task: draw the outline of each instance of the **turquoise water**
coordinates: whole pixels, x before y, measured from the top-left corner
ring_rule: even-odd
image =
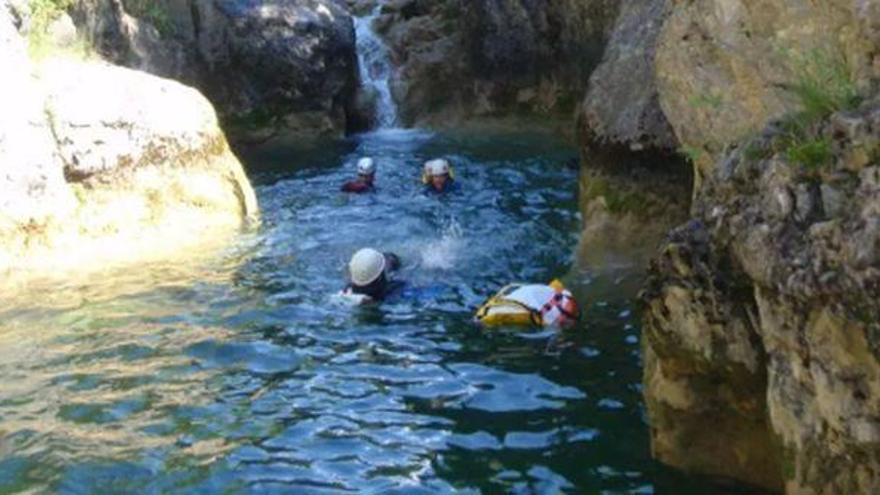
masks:
[[[245,157],[263,209],[263,223],[218,257],[98,274],[85,281],[41,287],[0,299],[0,493],[562,493],[717,493],[720,488],[667,471],[651,461],[640,391],[638,320],[631,302],[639,280],[633,269],[581,266],[575,255],[579,229],[575,151],[550,134],[465,132],[441,135],[418,131],[388,131],[339,142],[265,150]],[[565,334],[480,331],[470,323],[474,307],[509,281],[544,281],[560,276],[581,300],[587,315],[576,329]],[[344,265],[352,253],[365,245],[398,252],[405,264],[401,274],[412,288],[403,299],[377,307],[351,308],[333,296],[344,284]],[[449,197],[422,196],[418,182],[421,160],[441,154],[453,160],[463,190]],[[358,156],[371,155],[379,162],[378,193],[348,197],[336,191]]]

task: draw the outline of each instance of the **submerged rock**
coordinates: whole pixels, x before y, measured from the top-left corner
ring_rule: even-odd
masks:
[[[0,133],[0,274],[7,280],[17,275],[36,275],[69,268],[101,268],[108,263],[166,256],[189,246],[196,246],[215,234],[237,232],[244,220],[257,218],[257,203],[241,165],[229,149],[210,103],[195,90],[172,81],[103,63],[51,58],[33,66],[24,51],[24,43],[12,25],[5,8],[0,8],[0,58],[10,70],[4,75],[10,89],[0,94],[4,111]]]
[[[104,57],[116,63],[178,80],[199,88],[217,108],[225,127],[235,141],[262,141],[277,136],[341,135],[351,123],[357,86],[355,43],[352,19],[340,0],[218,0],[170,0],[147,7],[147,3],[128,2],[120,0],[78,0],[73,12],[78,27]]]
[[[646,357],[645,390],[654,454],[664,462],[692,471],[721,475],[792,493],[874,493],[880,490],[880,259],[880,193],[876,143],[867,150],[870,158],[857,173],[851,169],[851,149],[865,145],[860,129],[880,129],[880,103],[874,101],[814,124],[814,130],[801,138],[806,142],[830,142],[827,161],[809,166],[793,158],[784,131],[772,125],[765,133],[726,153],[701,187],[694,209],[696,220],[672,232],[652,267],[643,298],[646,304],[644,344]],[[852,132],[840,132],[840,121],[847,121]]]

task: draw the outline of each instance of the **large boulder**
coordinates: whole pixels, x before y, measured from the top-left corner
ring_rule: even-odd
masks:
[[[474,1],[454,0],[433,1],[421,0],[396,0],[387,3],[377,24],[386,37],[398,69],[393,86],[405,122],[441,125],[456,122],[471,116],[501,116],[519,113],[569,117],[577,101],[581,99],[590,73],[600,60],[607,35],[617,12],[617,2],[609,0]]]
[[[703,183],[693,208],[695,219],[672,233],[652,268],[645,293],[645,392],[654,453],[660,460],[688,470],[731,477],[790,493],[877,493],[880,489],[880,160],[880,101],[873,100],[852,111],[839,112],[815,123],[793,142],[789,127],[773,124],[759,135],[726,152]],[[806,146],[814,151],[808,155],[796,151]]]
[[[69,268],[100,268],[109,263],[172,255],[215,238],[215,234],[233,234],[258,214],[255,196],[242,167],[229,148],[210,103],[193,88],[143,73],[102,63],[51,57],[34,66],[24,54],[24,43],[12,25],[5,8],[0,8],[0,59],[8,70],[4,80],[10,85],[0,96],[5,111],[0,130],[0,272],[5,280]]]
[[[163,0],[148,3],[123,0],[78,0],[72,11],[75,23],[104,57],[116,63],[178,80],[199,88],[216,106],[226,129],[235,141],[261,141],[280,135],[300,135],[343,134],[352,123],[357,85],[355,42],[352,20],[341,0]]]

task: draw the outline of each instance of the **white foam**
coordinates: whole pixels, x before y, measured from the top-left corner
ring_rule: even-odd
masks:
[[[451,220],[444,229],[440,239],[430,242],[421,249],[421,263],[424,268],[429,269],[449,270],[453,268],[461,256],[462,251],[465,247],[465,242],[463,236],[463,232],[460,226],[455,220]]]

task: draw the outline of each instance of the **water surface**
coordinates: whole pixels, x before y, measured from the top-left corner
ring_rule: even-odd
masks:
[[[553,136],[536,133],[384,131],[340,142],[264,150],[246,157],[263,211],[263,223],[218,259],[149,265],[3,296],[0,307],[0,492],[121,493],[560,493],[709,493],[707,484],[670,473],[650,461],[640,393],[638,322],[631,303],[637,276],[625,268],[582,267],[573,257],[580,229],[575,151]],[[499,287],[511,281],[545,281],[561,276],[583,303],[587,313],[579,327],[565,334],[480,331],[471,324],[472,310]],[[344,263],[363,245],[394,251],[404,259],[403,277],[412,288],[403,299],[377,307],[351,308],[333,296],[344,284]],[[452,159],[462,190],[448,197],[424,196],[418,179],[422,160],[441,155]],[[378,193],[352,197],[337,192],[361,155],[372,155],[378,163]]]

